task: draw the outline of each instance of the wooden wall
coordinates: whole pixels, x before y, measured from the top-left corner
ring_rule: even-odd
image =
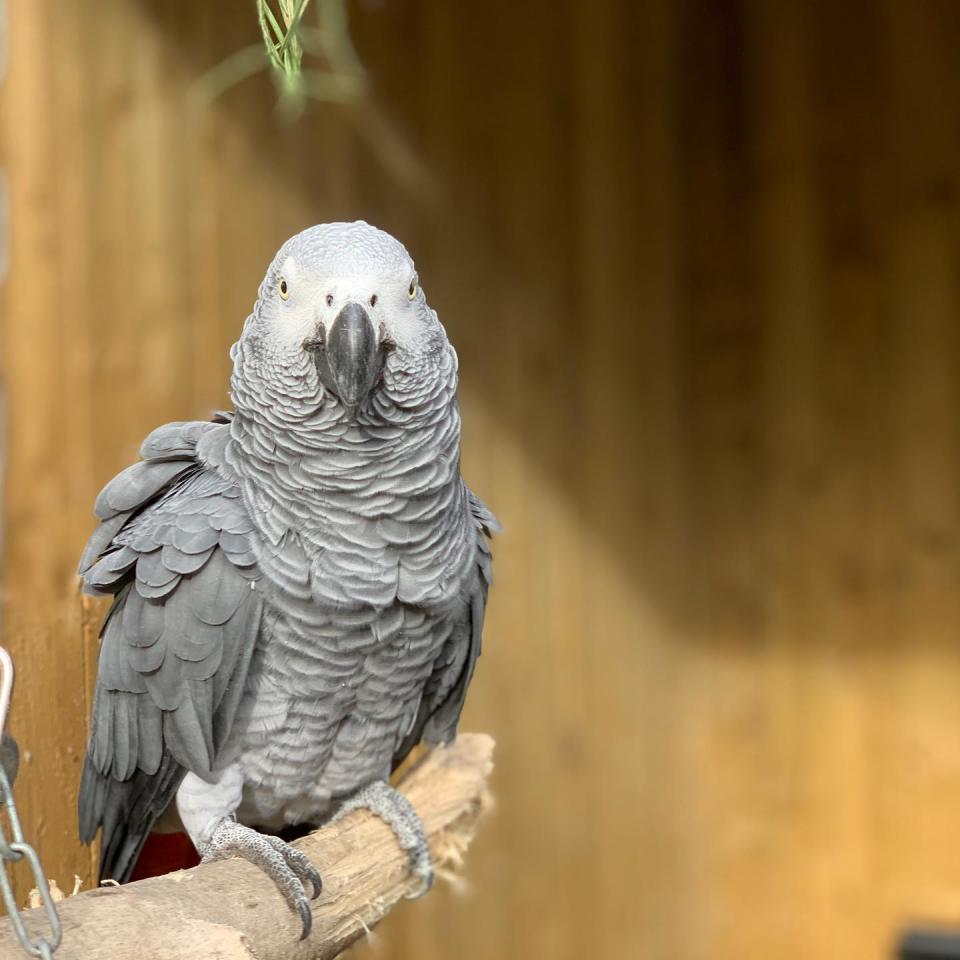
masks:
[[[228,354],[273,249],[294,230],[325,219],[364,217],[399,234],[417,258],[424,285],[461,351],[467,477],[505,522],[485,647],[464,723],[498,737],[497,809],[470,855],[468,897],[442,890],[400,910],[380,929],[378,958],[709,959],[881,957],[906,918],[960,919],[960,6],[947,0],[551,2],[355,3],[356,43],[373,76],[376,109],[315,108],[293,129],[276,125],[267,78],[250,79],[208,108],[191,107],[187,88],[200,73],[256,36],[249,2],[9,0],[9,67],[1,91],[2,165],[10,193],[10,268],[1,303],[5,474],[3,493],[3,633],[20,669],[12,726],[28,755],[17,788],[28,834],[61,884],[90,873],[90,855],[75,843],[74,804],[97,641],[72,577],[96,492],[159,422],[202,415],[227,401]]]

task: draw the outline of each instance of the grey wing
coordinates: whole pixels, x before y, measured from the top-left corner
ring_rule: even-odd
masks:
[[[435,663],[423,693],[417,716],[412,728],[394,754],[393,767],[397,767],[417,743],[424,741],[431,744],[448,743],[454,738],[467,693],[481,649],[483,625],[488,592],[492,581],[492,558],[489,539],[500,530],[500,525],[492,513],[472,492],[468,490],[470,508],[476,531],[475,568],[465,593],[462,616],[455,624]]]
[[[174,424],[153,433],[143,446],[146,459],[113,479],[98,499],[97,511],[104,524],[93,536],[81,566],[86,591],[116,595],[103,627],[91,735],[82,778],[79,805],[81,840],[89,843],[102,826],[101,876],[125,881],[153,824],[171,800],[186,770],[208,777],[230,729],[260,625],[261,607],[254,531],[234,485],[200,463],[195,452],[198,440],[217,424]]]

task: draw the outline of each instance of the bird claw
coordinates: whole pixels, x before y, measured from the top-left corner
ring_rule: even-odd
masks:
[[[423,896],[431,889],[434,875],[428,840],[421,820],[414,807],[406,797],[384,781],[376,781],[362,788],[344,801],[330,821],[338,821],[354,810],[367,808],[390,826],[400,845],[409,855],[412,873],[423,881],[418,891],[408,895],[408,899],[416,899]]]
[[[271,835],[262,835],[267,842],[281,855],[305,888],[308,881],[314,890],[309,899],[317,899],[321,894],[323,887],[322,878],[319,872],[309,859],[302,851],[279,838]]]
[[[322,879],[318,871],[303,853],[278,837],[262,834],[231,819],[224,819],[216,826],[210,841],[204,846],[202,862],[206,863],[238,856],[247,860],[257,866],[272,879],[288,904],[300,916],[302,927],[301,940],[307,939],[312,927],[312,916],[306,892],[307,883],[311,885],[313,892],[310,899],[316,899],[322,891]]]

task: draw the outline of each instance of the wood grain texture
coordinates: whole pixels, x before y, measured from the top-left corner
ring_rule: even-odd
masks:
[[[315,221],[363,217],[402,236],[461,356],[466,476],[504,522],[484,650],[464,721],[498,738],[498,810],[471,857],[469,898],[442,890],[382,925],[378,958],[734,958],[879,957],[907,918],[960,919],[960,429],[960,58],[960,6],[943,0],[593,2],[353,3],[356,43],[371,72],[373,100],[361,109],[314,106],[294,128],[277,125],[268,78],[251,78],[207,108],[187,97],[197,75],[256,36],[245,4],[110,0],[97,4],[9,0],[10,60],[0,111],[2,162],[12,193],[12,256],[0,321],[7,443],[4,501],[4,635],[21,668],[12,726],[30,756],[17,787],[28,830],[62,887],[92,863],[75,842],[73,809],[95,651],[95,610],[81,611],[72,574],[96,492],[158,422],[203,415],[226,402],[228,354],[270,255],[285,236]]]

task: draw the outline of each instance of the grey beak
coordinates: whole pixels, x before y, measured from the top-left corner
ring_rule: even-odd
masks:
[[[326,349],[317,355],[318,370],[321,380],[335,393],[350,416],[354,417],[375,385],[382,371],[383,356],[373,324],[363,306],[356,302],[350,302],[343,307],[333,322],[326,337]]]

